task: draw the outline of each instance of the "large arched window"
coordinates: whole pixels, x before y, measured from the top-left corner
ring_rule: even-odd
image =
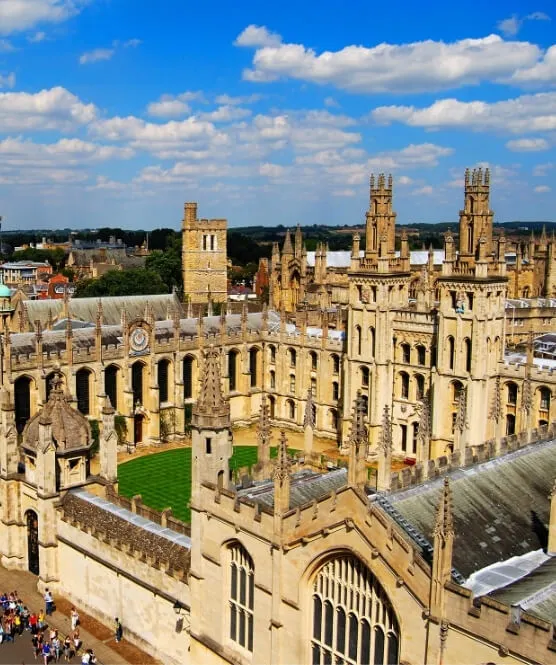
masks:
[[[350,554],[330,561],[319,572],[313,586],[312,657],[311,662],[315,665],[331,663],[343,663],[347,665],[371,664],[378,665],[399,665],[399,627],[392,606],[383,589],[369,569],[358,559]]]
[[[250,387],[256,387],[258,384],[258,361],[259,351],[257,347],[252,347],[249,351],[249,361],[250,383]]]
[[[506,384],[507,390],[507,404],[514,406],[517,404],[518,387],[514,382],[510,382]]]
[[[194,360],[193,356],[187,356],[183,359],[183,377],[184,395],[184,399],[189,399],[193,397],[193,370]]]
[[[230,629],[230,639],[249,651],[253,651],[254,578],[254,567],[252,559],[247,552],[238,542],[229,547],[230,563],[229,625]]]
[[[295,404],[293,400],[287,400],[286,402],[286,406],[287,416],[290,420],[295,420]]]
[[[136,361],[132,366],[132,382],[133,402],[134,406],[138,405],[143,405],[143,393],[144,365],[141,361]]]
[[[159,395],[159,399],[160,403],[168,402],[169,396],[169,370],[170,362],[166,359],[161,359],[158,364],[158,377]]]
[[[30,417],[31,413],[31,399],[30,395],[31,379],[25,376],[17,378],[14,384],[15,414],[16,428],[19,433],[21,433]]]
[[[118,378],[119,368],[115,365],[110,365],[105,368],[104,375],[104,389],[105,393],[108,397],[113,408],[116,410],[118,409]]]
[[[404,399],[409,399],[409,375],[405,372],[400,372],[399,376],[400,380],[400,397]]]
[[[310,366],[310,370],[315,371],[318,369],[318,357],[316,352],[312,351],[309,354]]]
[[[332,373],[336,375],[339,374],[340,366],[340,360],[338,355],[337,354],[333,354],[329,357],[331,358],[332,366]]]
[[[85,415],[90,415],[90,396],[91,388],[90,383],[91,371],[87,369],[83,368],[76,371],[76,387],[77,407],[80,412]]]
[[[550,409],[551,393],[550,389],[544,387],[539,388],[539,393],[540,401],[539,406],[540,410],[548,412]]]

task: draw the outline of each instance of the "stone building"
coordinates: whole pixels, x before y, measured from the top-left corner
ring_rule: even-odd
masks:
[[[395,250],[396,214],[393,210],[393,177],[381,174],[376,177],[371,175],[369,208],[366,214],[365,234],[371,234],[364,250],[360,251],[356,232],[351,255],[346,251],[329,251],[325,243],[319,243],[314,253],[305,251],[301,229],[297,227],[294,247],[288,231],[281,252],[276,242],[271,253],[269,294],[273,306],[291,312],[301,305],[307,308],[339,306],[346,307],[349,301],[349,274],[352,257],[368,256],[379,252],[381,239],[385,236],[388,253],[398,257],[409,239],[404,229],[400,235],[400,249]],[[527,242],[506,242],[504,236],[495,237],[493,227],[493,212],[490,208],[490,179],[489,170],[476,169],[465,173],[464,184],[464,207],[459,213],[458,248],[455,253],[462,264],[473,258],[472,246],[477,250],[477,239],[484,236],[485,256],[492,256],[499,241],[505,256],[508,296],[512,298],[556,297],[556,239],[548,237],[545,230],[537,239],[533,233]],[[411,275],[409,286],[410,298],[415,300],[424,272],[428,275],[431,288],[435,289],[436,278],[441,274],[445,252],[431,249],[427,251],[409,251],[409,264]]]
[[[192,304],[205,304],[210,300],[217,302],[225,302],[227,298],[227,248],[226,241],[227,223],[225,219],[197,219],[197,203],[185,203],[184,210],[184,217],[182,225],[182,260],[184,292]]]
[[[554,578],[556,534],[555,463],[555,361],[540,342],[521,348],[507,348],[507,264],[503,238],[491,238],[491,214],[470,207],[462,216],[467,241],[460,253],[447,233],[441,271],[422,269],[413,299],[411,257],[406,239],[396,255],[386,179],[375,180],[381,198],[368,214],[364,249],[355,238],[347,279],[346,318],[334,329],[326,308],[312,324],[302,309],[292,322],[283,308],[214,316],[184,314],[178,303],[143,300],[54,303],[61,310],[29,312],[21,332],[6,331],[2,337],[0,421],[0,552],[4,566],[34,570],[41,588],[47,584],[104,621],[120,615],[130,638],[167,663],[425,663],[552,663],[556,652]],[[129,446],[183,439],[191,431],[192,476],[191,525],[117,494],[115,417],[125,421]],[[236,486],[230,472],[234,427],[258,423],[259,461],[253,477]],[[316,434],[337,442],[348,461],[348,468],[324,468],[312,445]],[[99,422],[99,468],[93,475],[90,463],[91,421]],[[303,272],[304,250],[297,238],[284,268]],[[304,431],[304,450],[289,458],[287,431]],[[288,296],[294,304],[304,300],[300,281]],[[377,476],[368,476],[367,462],[376,463]],[[278,445],[277,461],[270,460],[270,445]]]

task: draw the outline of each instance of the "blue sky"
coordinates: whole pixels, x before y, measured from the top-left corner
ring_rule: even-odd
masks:
[[[370,172],[393,172],[396,209],[400,223],[456,220],[461,203],[464,167],[491,166],[492,204],[497,220],[556,220],[556,11],[552,2],[420,3],[399,0],[395,3],[356,2],[311,1],[191,3],[181,0],[0,0],[0,209],[6,229],[117,226],[131,228],[178,227],[184,200],[197,200],[201,216],[228,217],[231,226],[254,224],[355,224],[365,218]]]

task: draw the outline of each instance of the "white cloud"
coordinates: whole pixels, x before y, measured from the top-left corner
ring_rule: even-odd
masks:
[[[141,40],[137,38],[133,38],[124,42],[123,45],[124,48],[134,48],[142,44],[142,40]]]
[[[526,19],[531,20],[550,21],[551,17],[545,13],[540,11],[535,11],[537,12],[533,12],[526,16]]]
[[[403,186],[409,185],[413,183],[414,181],[413,179],[407,176],[403,175],[396,177],[396,184]]]
[[[522,21],[517,15],[513,15],[513,16],[502,20],[497,23],[497,29],[501,32],[506,36],[515,36],[519,31],[522,25]]]
[[[210,122],[231,122],[245,118],[251,115],[251,110],[230,105],[225,106],[221,106],[213,111],[200,113],[198,117],[202,120],[206,120]]]
[[[279,34],[270,32],[265,26],[258,26],[251,24],[242,31],[233,44],[237,46],[254,47],[269,47],[278,46],[281,42],[281,37]]]
[[[428,185],[416,189],[411,192],[412,195],[424,195],[429,196],[433,194],[434,190],[432,186]]]
[[[49,144],[36,143],[30,140],[24,140],[20,138],[8,138],[0,142],[0,154],[2,158],[2,163],[17,166],[28,164],[39,166],[61,165],[68,166],[80,166],[85,163],[105,161],[115,159],[128,159],[134,156],[133,149],[111,146],[99,145],[74,138],[70,139],[62,139],[55,143]]]
[[[420,109],[413,106],[385,106],[376,108],[369,116],[378,123],[387,124],[394,122],[400,122],[407,125],[436,129],[447,127],[473,129],[479,131],[505,131],[515,133],[549,131],[556,129],[556,93],[549,92],[532,95],[526,95],[513,99],[492,103],[478,101],[464,102],[454,99],[438,100],[428,107]]]
[[[332,191],[332,195],[336,197],[352,197],[356,196],[357,192],[356,191],[352,189],[347,188],[345,189],[337,189]]]
[[[12,88],[14,87],[16,82],[16,78],[15,73],[13,73],[13,72],[9,74],[4,76],[0,74],[0,88]]]
[[[99,190],[108,191],[119,191],[123,190],[128,186],[124,183],[120,182],[109,179],[107,176],[101,176],[97,176],[95,184],[91,185],[86,188],[89,191],[95,191]]]
[[[95,119],[97,110],[93,104],[85,104],[77,97],[61,86],[34,93],[14,92],[0,93],[0,131],[50,130],[55,129],[62,131],[68,131],[76,126],[88,124]]]
[[[185,115],[189,113],[191,109],[187,103],[178,99],[172,98],[169,96],[163,96],[159,101],[150,103],[147,108],[147,113],[152,116],[159,117],[177,117]]]
[[[243,105],[252,104],[257,102],[263,99],[263,95],[259,94],[254,94],[242,96],[231,96],[227,94],[224,94],[216,96],[215,101],[218,104],[226,106],[231,105]]]
[[[543,177],[547,176],[549,171],[556,166],[552,163],[546,163],[540,164],[535,166],[533,170],[533,177]]]
[[[551,187],[545,185],[535,186],[534,191],[536,193],[547,193],[551,191]]]
[[[98,48],[92,50],[88,52],[83,53],[79,58],[79,64],[91,64],[96,62],[109,60],[113,57],[115,53],[115,49],[111,48]]]
[[[283,166],[277,164],[269,163],[261,164],[259,171],[260,175],[271,178],[277,178],[283,176],[286,170]]]
[[[547,83],[556,81],[556,46],[553,45],[545,52],[544,57],[531,67],[519,68],[508,80],[509,82],[516,83],[523,85]]]
[[[43,31],[39,31],[29,36],[28,35],[27,40],[31,43],[39,43],[45,40],[46,38],[46,33]]]
[[[10,41],[6,39],[0,39],[0,52],[7,53],[13,52],[17,50],[16,49]]]
[[[483,38],[459,40],[451,43],[429,40],[404,44],[381,44],[371,47],[351,45],[335,52],[327,51],[319,54],[301,44],[270,43],[252,38],[249,45],[258,47],[253,58],[253,67],[244,72],[244,79],[264,82],[284,78],[292,78],[320,84],[335,85],[340,88],[359,93],[392,92],[415,92],[454,88],[464,85],[511,77],[517,70],[531,68],[539,62],[543,54],[539,47],[531,43],[519,41],[506,41],[499,36],[493,34]]]
[[[324,105],[329,108],[339,108],[340,104],[332,97],[329,96],[324,99]]]
[[[509,150],[517,152],[528,152],[543,151],[549,149],[550,145],[546,139],[540,138],[534,138],[528,139],[524,138],[524,139],[509,140],[506,144],[506,146]]]
[[[0,34],[9,34],[30,29],[41,23],[60,23],[78,14],[89,0],[1,0],[0,5]]]

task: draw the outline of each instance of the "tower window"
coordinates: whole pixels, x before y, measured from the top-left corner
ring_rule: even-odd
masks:
[[[212,454],[212,438],[208,437],[205,440],[206,454]]]
[[[230,547],[230,593],[229,600],[230,622],[230,639],[249,651],[253,651],[254,585],[254,566],[251,558],[241,545],[237,544]]]
[[[401,448],[403,452],[407,452],[407,425],[403,424],[401,426],[400,424],[401,436]]]
[[[406,364],[410,364],[411,354],[411,349],[409,344],[405,343],[401,345],[402,355],[402,362]]]

